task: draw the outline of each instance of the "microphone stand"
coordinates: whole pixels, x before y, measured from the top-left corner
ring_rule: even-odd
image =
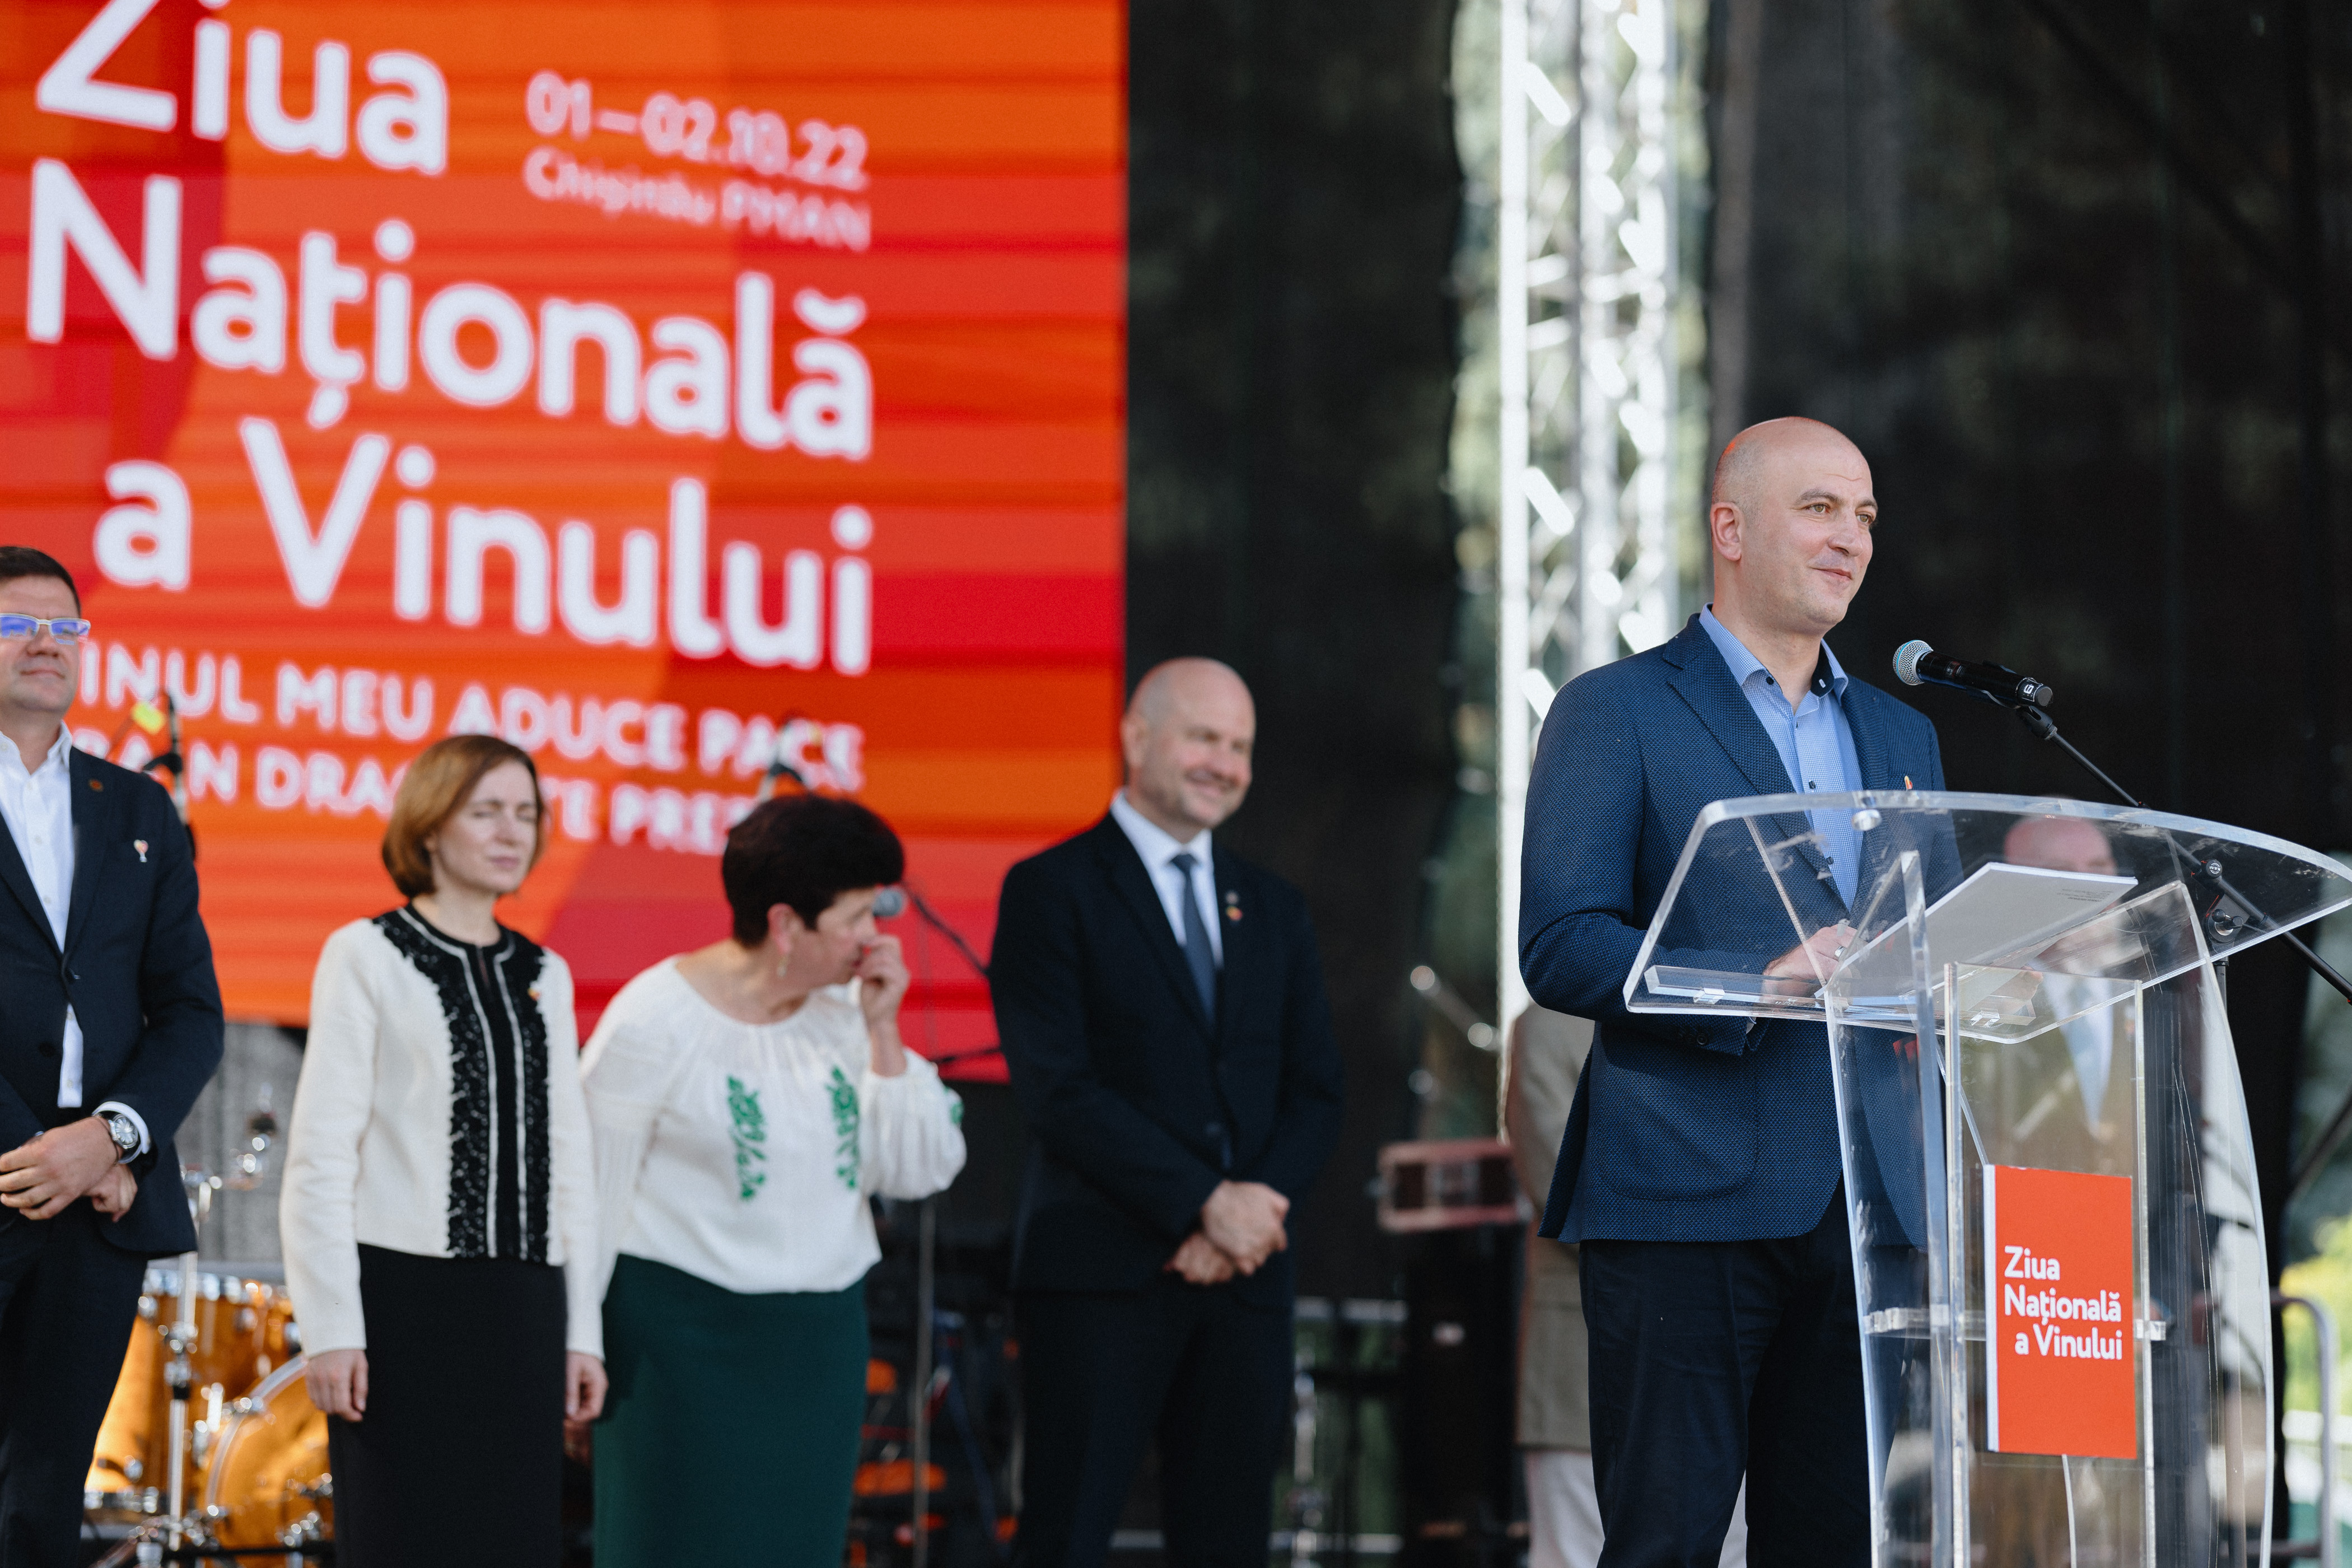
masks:
[[[926,1568],[930,1548],[929,1509],[930,1394],[934,1373],[933,1334],[936,1317],[936,1210],[933,1197],[919,1200],[917,1252],[917,1310],[915,1368],[908,1395],[912,1440],[911,1542],[914,1568]],[[900,913],[908,902],[921,920],[945,938],[986,984],[989,969],[967,942],[911,884],[884,889],[875,911],[885,918]],[[805,794],[814,794],[811,781],[787,756],[781,742],[760,784],[756,798],[763,803],[772,797],[781,781],[788,778]]]
[[[2045,710],[2028,704],[2005,702],[1989,694],[1981,694],[1998,705],[2009,708],[2035,736],[2056,743],[2126,805],[2140,809],[2153,809],[2131,794],[2063,736]],[[2311,1183],[2352,1129],[2352,1094],[2347,1094],[2309,1151],[2291,1168],[2286,1202],[2291,1204]],[[2276,932],[2312,972],[2352,1004],[2352,982],[2324,959],[2292,930],[2282,929]],[[2188,857],[2194,878],[2246,910],[2253,909],[2228,882],[2219,861]]]

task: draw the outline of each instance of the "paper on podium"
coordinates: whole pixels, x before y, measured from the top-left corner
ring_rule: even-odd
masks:
[[[2068,931],[2105,912],[2137,885],[2135,878],[1990,862],[1927,909],[1926,921],[1931,971],[1947,963],[1989,964],[1999,959],[2034,952]],[[1646,975],[1653,992],[1732,1008],[1768,1002],[1787,1005],[1801,996],[1820,994],[1819,984],[1808,978],[1739,974],[1653,965]],[[1898,921],[1839,965],[1853,984],[1848,1005],[1874,1009],[1902,1006],[1909,970],[1909,928]]]
[[[1927,909],[1926,921],[1929,966],[1935,971],[1948,963],[1978,965],[2038,951],[2068,931],[2102,914],[2137,885],[2133,877],[2069,871],[1991,861]],[[1859,965],[1885,947],[1908,945],[1905,927],[1899,924],[1884,932],[1848,963]]]

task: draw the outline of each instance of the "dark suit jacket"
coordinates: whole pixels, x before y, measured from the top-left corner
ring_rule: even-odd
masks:
[[[1821,1025],[1628,1013],[1622,990],[1698,813],[1718,799],[1789,793],[1794,788],[1769,737],[1696,616],[1673,640],[1570,681],[1548,710],[1530,781],[1525,826],[1519,936],[1521,971],[1538,1004],[1596,1022],[1593,1046],[1563,1141],[1541,1232],[1565,1239],[1736,1240],[1803,1235],[1822,1220],[1842,1172],[1826,1031]],[[1796,945],[1789,913],[1758,859],[1748,876],[1724,875],[1705,896],[1678,899],[1677,953],[1662,947],[1652,961],[1716,969],[1758,963]],[[1941,790],[1944,781],[1936,735],[1925,717],[1851,677],[1843,700],[1866,790]],[[1845,911],[1818,850],[1809,846],[1790,888],[1813,923],[1829,924]],[[1952,882],[1958,860],[1947,843],[1929,847],[1928,898]],[[1868,836],[1859,887],[1874,882],[1879,833]],[[1774,822],[1782,840],[1808,831],[1798,815]]]
[[[990,972],[995,1015],[1013,1087],[1035,1142],[1024,1182],[1016,1228],[1013,1288],[1029,1291],[1135,1291],[1153,1280],[1197,1221],[1200,1208],[1222,1179],[1259,1181],[1298,1201],[1328,1155],[1340,1126],[1342,1076],[1311,925],[1297,890],[1212,843],[1224,952],[1216,1019],[1208,1017],[1141,858],[1117,823],[1107,816],[1092,828],[1010,868],[1003,887]],[[1279,1253],[1255,1276],[1235,1283],[1247,1300],[1285,1301],[1292,1280],[1287,1253]]]
[[[68,759],[76,868],[62,953],[10,833],[0,831],[0,1147],[13,1148],[110,1100],[133,1107],[149,1127],[152,1151],[139,1162],[140,1196],[125,1217],[98,1228],[114,1246],[155,1257],[186,1251],[195,1246],[173,1135],[220,1061],[224,1045],[223,1015],[209,942],[200,918],[192,845],[167,793],[153,780],[77,751]],[[83,1100],[79,1109],[57,1104],[62,1030],[70,1004],[83,1034]]]

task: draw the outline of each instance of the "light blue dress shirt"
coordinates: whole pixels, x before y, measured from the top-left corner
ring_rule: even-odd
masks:
[[[1836,658],[1823,645],[1830,674],[1827,694],[1809,688],[1793,710],[1771,673],[1712,613],[1711,605],[1701,611],[1701,622],[1763,726],[1796,790],[1804,793],[1853,793],[1864,787],[1852,731],[1842,702],[1848,679]],[[1809,822],[1825,847],[1838,894],[1851,908],[1857,886],[1860,837],[1847,810],[1808,812]]]

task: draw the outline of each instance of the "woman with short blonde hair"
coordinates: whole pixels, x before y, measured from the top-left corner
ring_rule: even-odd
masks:
[[[496,900],[518,890],[545,847],[546,826],[535,769],[525,752],[497,738],[465,734],[429,746],[404,773],[383,842],[383,861],[406,904],[333,932],[317,964],[306,1055],[289,1125],[280,1221],[288,1279],[307,1352],[306,1387],[329,1417],[338,1560],[346,1568],[553,1568],[559,1561],[562,1420],[593,1418],[604,1395],[593,1164],[579,1077],[571,976],[562,960],[496,921]]]

